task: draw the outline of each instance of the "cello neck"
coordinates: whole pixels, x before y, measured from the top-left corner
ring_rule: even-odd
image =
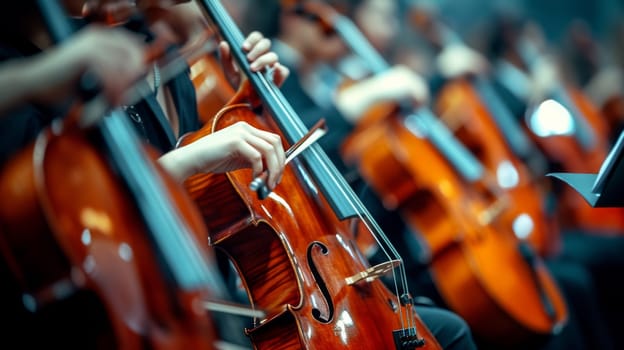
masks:
[[[525,158],[530,157],[530,153],[533,152],[534,146],[529,138],[524,132],[520,132],[521,126],[505,103],[501,98],[493,86],[490,79],[484,74],[479,74],[467,80],[479,96],[481,101],[488,111],[491,117],[504,137],[505,141],[515,154]],[[429,32],[431,35],[424,35],[430,45],[435,48],[437,53],[441,52],[445,49],[453,45],[469,46],[462,39],[460,35],[443,23],[432,13],[422,12],[415,10],[418,16],[414,16],[413,24],[419,28],[423,28],[424,23],[427,25],[423,32]],[[423,20],[417,20],[417,18],[423,18]]]
[[[54,43],[59,43],[64,41],[73,35],[74,30],[67,19],[67,17],[63,9],[59,4],[57,0],[37,0],[37,5],[47,28],[51,38]]]
[[[345,16],[336,13],[333,23],[335,31],[343,40],[350,50],[360,58],[366,65],[372,73],[379,74],[384,72],[391,68],[389,64],[380,53],[376,50],[359,29],[352,20]]]
[[[224,40],[230,44],[232,55],[258,95],[272,116],[289,143],[293,144],[307,134],[307,128],[279,89],[265,74],[251,71],[245,54],[241,49],[244,37],[240,30],[219,1],[205,0],[196,0],[200,6],[215,24]],[[325,196],[336,215],[341,220],[365,215],[365,210],[347,183],[320,146],[316,144],[311,146],[300,155],[314,179]]]

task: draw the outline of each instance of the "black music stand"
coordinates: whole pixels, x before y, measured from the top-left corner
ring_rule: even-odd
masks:
[[[617,142],[610,151],[597,174],[577,173],[551,173],[546,175],[557,178],[565,182],[582,195],[585,200],[593,207],[624,207],[624,132],[622,132],[619,137]]]

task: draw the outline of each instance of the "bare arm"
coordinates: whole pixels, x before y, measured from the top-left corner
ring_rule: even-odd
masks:
[[[336,105],[338,109],[350,123],[356,124],[361,116],[371,107],[377,103],[407,100],[413,101],[416,103],[422,103],[427,101],[429,97],[428,87],[425,80],[409,69],[403,66],[397,66],[383,73],[361,81],[343,90],[339,91],[335,99]]]
[[[207,172],[212,173],[220,173],[245,168],[252,168],[255,176],[259,175],[266,168],[269,173],[269,185],[272,189],[278,183],[284,168],[285,156],[280,137],[275,134],[255,128],[244,122],[239,122],[205,137],[188,145],[169,152],[160,158],[159,162],[177,181],[181,182],[191,175]]]
[[[81,74],[87,70],[93,71],[101,80],[104,93],[113,104],[121,97],[125,89],[138,79],[144,73],[144,60],[143,47],[139,40],[131,34],[119,29],[110,29],[97,26],[93,26],[82,31],[67,42],[57,47],[52,48],[34,56],[6,61],[0,65],[0,86],[4,90],[0,97],[0,115],[21,104],[33,102],[52,104],[75,93],[76,83]]]

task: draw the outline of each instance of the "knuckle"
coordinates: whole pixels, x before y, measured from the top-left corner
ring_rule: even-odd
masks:
[[[252,163],[257,164],[261,164],[262,162],[262,155],[258,152],[253,152],[249,157],[249,159]]]
[[[233,126],[238,129],[243,130],[249,130],[251,127],[247,122],[243,121],[237,121]]]
[[[270,135],[271,142],[276,145],[280,145],[281,143],[281,139],[279,135],[272,133]]]
[[[253,45],[255,45],[261,38],[262,37],[259,32],[253,31],[255,32],[250,33],[246,39],[247,42]]]

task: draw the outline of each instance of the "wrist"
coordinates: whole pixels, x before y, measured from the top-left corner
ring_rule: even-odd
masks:
[[[165,154],[158,159],[159,165],[172,177],[179,183],[181,183],[185,181],[187,177],[191,176],[194,172],[194,168],[188,160],[192,158],[187,156],[189,149],[186,147],[182,147],[171,151]]]
[[[77,80],[79,76],[85,69],[86,65],[85,60],[75,55],[66,53],[64,47],[52,48],[50,53],[36,56],[29,64],[32,68],[28,72],[25,77],[26,85],[30,87],[28,98],[31,101],[53,102],[61,98],[74,92],[74,84]]]

